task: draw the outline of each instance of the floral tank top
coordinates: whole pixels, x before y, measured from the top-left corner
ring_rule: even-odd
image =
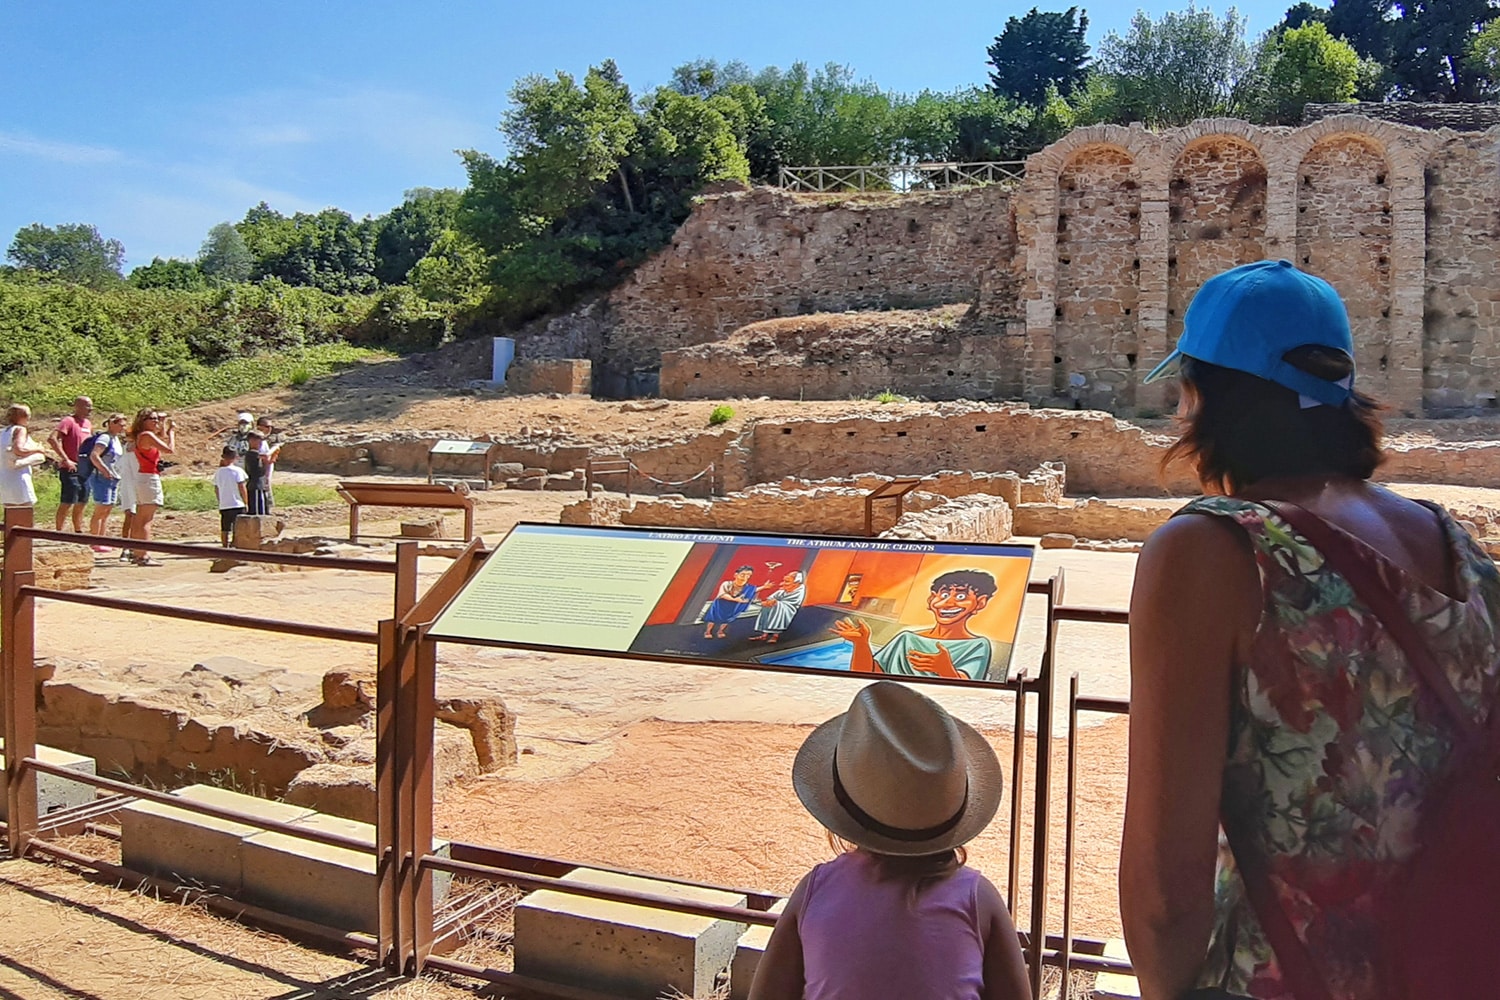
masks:
[[[1178,511],[1231,518],[1248,534],[1260,574],[1265,602],[1248,664],[1237,669],[1231,691],[1230,741],[1223,785],[1224,816],[1269,859],[1272,886],[1335,1000],[1383,1000],[1375,907],[1385,882],[1416,850],[1415,833],[1426,792],[1443,774],[1454,740],[1453,728],[1380,622],[1315,548],[1270,510],[1252,501],[1207,496]],[[1382,558],[1383,571],[1465,704],[1483,721],[1500,691],[1500,573],[1488,555],[1445,511],[1429,504],[1438,516],[1451,556],[1457,590],[1452,597],[1432,589]],[[1290,1000],[1271,949],[1247,900],[1231,854],[1221,840],[1214,930],[1199,984],[1264,1000]]]

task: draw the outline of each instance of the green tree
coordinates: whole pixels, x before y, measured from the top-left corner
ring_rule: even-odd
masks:
[[[64,224],[53,228],[38,223],[24,227],[17,232],[7,252],[7,257],[15,266],[91,287],[107,287],[120,282],[123,277],[121,270],[125,251],[121,241],[103,238],[96,227],[86,224]]]
[[[1332,37],[1321,21],[1310,21],[1297,28],[1268,32],[1257,50],[1254,69],[1242,83],[1239,99],[1241,111],[1253,120],[1266,123],[1295,124],[1302,120],[1304,106],[1309,103],[1342,103],[1354,100],[1361,74],[1361,58],[1347,41]]]
[[[488,290],[487,281],[492,262],[482,248],[468,238],[453,230],[445,230],[437,236],[426,254],[409,269],[406,281],[420,297],[431,302],[471,306],[477,304]]]
[[[462,193],[455,189],[437,189],[422,187],[405,192],[403,202],[384,216],[376,220],[376,277],[384,284],[404,283],[411,268],[426,255],[440,235],[455,226]]]
[[[1500,13],[1500,7],[1492,0],[1419,0],[1401,6],[1401,16],[1392,27],[1391,55],[1387,63],[1391,80],[1398,94],[1407,99],[1447,102],[1477,101],[1483,96],[1486,82],[1470,59],[1473,46],[1483,27]]]
[[[612,63],[590,69],[581,85],[566,74],[525,79],[512,90],[511,105],[501,121],[511,152],[503,161],[476,151],[462,153],[470,182],[462,200],[457,229],[489,256],[491,293],[485,308],[501,321],[519,321],[568,304],[586,291],[607,286],[664,243],[691,208],[691,196],[707,182],[748,179],[747,138],[751,130],[765,125],[764,103],[746,83],[718,84],[709,72],[684,73],[681,87],[663,87],[637,104]]]
[[[639,125],[630,92],[613,61],[608,60],[599,67],[589,68],[581,87],[570,74],[560,72],[553,78],[530,76],[520,81],[511,92],[512,107],[503,116],[501,129],[509,142],[511,164],[529,179],[523,190],[530,210],[540,217],[557,217],[591,196],[599,184],[609,178],[616,178],[627,201],[632,197],[620,166],[635,139]]]
[[[181,291],[198,291],[209,287],[206,276],[196,262],[155,257],[149,265],[138,266],[131,271],[127,281],[131,287],[141,289],[157,289]]]
[[[1082,84],[1086,76],[1089,47],[1084,39],[1089,18],[1075,6],[1064,12],[1041,12],[1034,6],[1025,16],[1009,17],[1002,32],[987,49],[991,88],[995,94],[1008,97],[1034,107],[1042,107],[1051,89],[1067,99]]]
[[[1500,94],[1500,18],[1496,18],[1487,23],[1476,36],[1471,44],[1468,56],[1468,62],[1471,68],[1480,78],[1486,96],[1491,99]]]
[[[198,256],[198,266],[202,273],[218,282],[233,283],[248,280],[253,272],[255,261],[243,237],[232,224],[225,222],[211,228]]]
[[[1143,12],[1136,13],[1126,37],[1111,32],[1101,44],[1098,71],[1108,76],[1115,92],[1115,112],[1122,121],[1141,121],[1153,126],[1185,124],[1195,119],[1227,113],[1235,88],[1251,67],[1251,54],[1244,37],[1245,21],[1232,7],[1222,19],[1190,3],[1185,11],[1166,13],[1156,22]]]
[[[1306,0],[1301,0],[1287,10],[1281,23],[1273,30],[1279,35],[1283,30],[1298,28],[1310,23],[1317,22],[1326,24],[1330,15],[1330,10],[1316,5]]]
[[[264,203],[248,211],[244,220],[235,226],[254,258],[253,279],[276,278],[289,285],[318,288],[331,294],[374,291],[380,283],[375,273],[378,224],[372,219],[355,220],[346,212],[330,208],[317,213],[298,213],[288,218]]]

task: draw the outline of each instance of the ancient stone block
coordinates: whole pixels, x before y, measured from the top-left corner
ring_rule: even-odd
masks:
[[[49,774],[37,773],[37,813],[42,816],[60,810],[87,804],[95,798],[94,787]],[[89,757],[38,743],[36,750],[37,760],[86,775],[97,775],[96,761]],[[0,751],[0,821],[5,820],[8,810],[8,787],[4,754]]]
[[[185,884],[216,888],[228,893],[238,893],[243,885],[242,844],[245,838],[261,832],[261,828],[236,821],[207,816],[153,802],[137,801],[120,811],[122,863],[131,870],[178,880]],[[308,817],[312,811],[303,807],[271,801],[213,786],[193,785],[171,793],[180,798],[281,822],[290,822]]]
[[[516,906],[514,940],[515,970],[520,974],[626,997],[653,1000],[669,990],[685,996],[705,996],[712,992],[716,975],[729,964],[745,924],[574,895],[554,890],[541,890],[526,897]],[[745,895],[581,868],[563,877],[566,881],[621,888],[724,905],[745,906]]]
[[[403,521],[400,525],[400,533],[402,537],[419,538],[444,538],[444,518],[440,515],[435,515],[415,520]]]
[[[272,539],[281,534],[285,527],[285,521],[281,517],[273,515],[242,515],[235,520],[232,541],[233,547],[244,549],[260,549],[263,543]]]

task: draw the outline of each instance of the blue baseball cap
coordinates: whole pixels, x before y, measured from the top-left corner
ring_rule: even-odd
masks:
[[[1317,346],[1339,349],[1353,359],[1352,335],[1346,308],[1334,288],[1322,279],[1297,269],[1288,260],[1268,260],[1242,265],[1214,276],[1201,286],[1184,316],[1184,331],[1172,353],[1143,379],[1144,384],[1174,374],[1182,356],[1248,373],[1273,382],[1307,397],[1306,405],[1342,406],[1352,394],[1352,377],[1336,382],[1320,378],[1283,361],[1284,354],[1298,347]]]

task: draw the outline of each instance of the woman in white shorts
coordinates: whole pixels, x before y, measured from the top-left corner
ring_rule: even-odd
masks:
[[[40,462],[45,454],[44,449],[31,443],[27,428],[30,417],[30,408],[22,404],[13,404],[7,410],[5,427],[0,430],[0,506],[34,506],[36,498],[30,467]]]
[[[164,504],[164,493],[160,476],[161,457],[175,452],[175,434],[170,421],[160,411],[142,410],[137,415],[128,436],[133,443],[135,466],[134,487],[135,515],[131,520],[130,538],[149,540],[155,512]],[[131,553],[131,559],[139,566],[160,565],[143,551]]]

